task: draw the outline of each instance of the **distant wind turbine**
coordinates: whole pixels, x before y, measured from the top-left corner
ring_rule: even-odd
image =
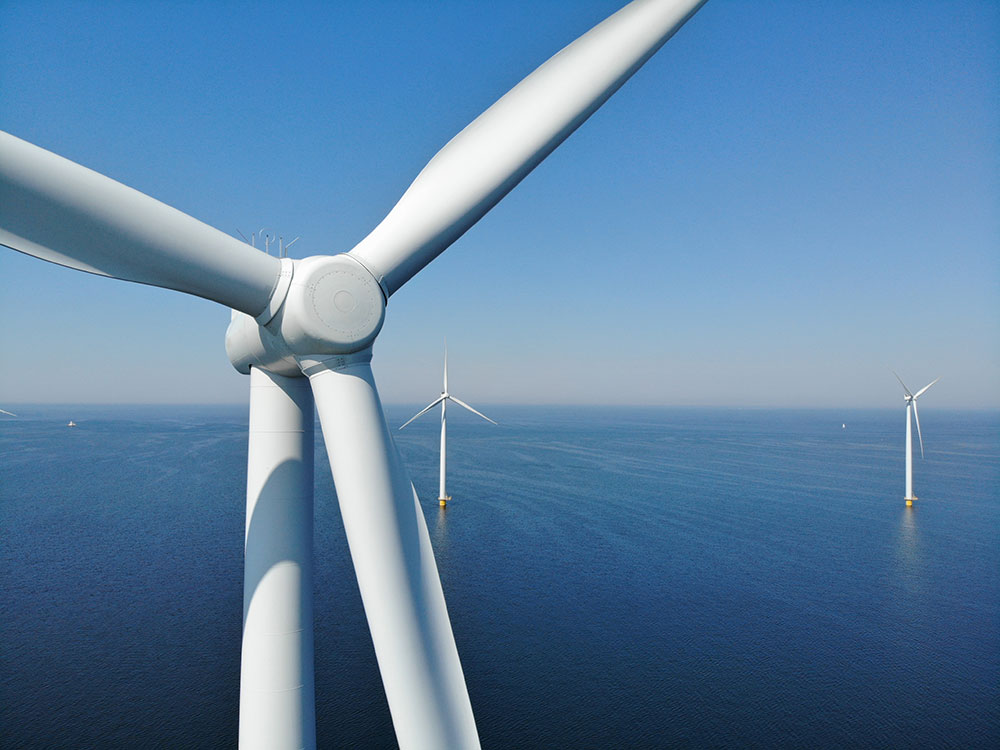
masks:
[[[463,407],[487,421],[495,425],[498,423],[484,415],[448,392],[447,355],[447,348],[445,348],[444,366],[443,389],[440,397],[416,414],[399,428],[400,430],[440,403],[441,407],[440,467],[439,488],[439,505],[444,508],[451,498],[446,492],[446,403],[450,400]]]
[[[906,436],[905,440],[906,450],[905,457],[906,489],[905,500],[907,505],[911,506],[913,501],[917,499],[912,490],[912,442],[911,419],[911,409],[916,423],[922,459],[924,454],[916,399],[925,392],[941,378],[936,379],[921,389],[917,393],[912,394],[897,373],[893,372],[904,389],[904,399],[906,403]]]

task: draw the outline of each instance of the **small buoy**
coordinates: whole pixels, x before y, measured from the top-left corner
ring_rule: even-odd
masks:
[[[846,424],[844,423],[842,423],[842,429],[846,429]]]

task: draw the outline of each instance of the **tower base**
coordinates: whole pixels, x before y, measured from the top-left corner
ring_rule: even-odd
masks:
[[[910,496],[912,497],[908,497],[904,498],[907,506],[911,506],[913,505],[913,501],[919,499],[915,496]]]
[[[442,496],[444,497],[439,497],[439,504],[441,508],[446,507],[448,501],[452,499],[451,496]]]

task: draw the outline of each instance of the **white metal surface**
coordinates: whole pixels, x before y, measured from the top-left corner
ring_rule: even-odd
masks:
[[[911,416],[911,406],[912,402],[908,400],[906,407],[905,449],[905,494],[904,499],[913,500],[912,481],[912,439]]]
[[[449,395],[448,398],[452,401],[465,408],[469,411],[487,421],[495,425],[499,424],[467,404],[456,397]]]
[[[357,354],[335,370],[317,363],[303,363],[310,377],[355,570],[398,741],[401,749],[479,748],[478,736],[425,522],[410,481],[389,433],[370,367],[370,352]]]
[[[390,296],[480,219],[619,88],[656,51],[689,19],[706,0],[636,0],[557,53],[477,118],[449,142],[426,165],[386,218],[350,252],[365,261]]]
[[[83,271],[169,288],[203,297],[256,316],[265,309],[280,272],[280,261],[136,190],[4,132],[0,131],[0,244],[36,257]]]
[[[446,410],[448,398],[446,397],[441,400],[441,418],[440,441],[439,464],[439,500],[445,500],[449,499],[446,489],[446,481],[447,459],[446,454],[447,432]]]
[[[919,418],[918,407],[915,395],[911,402],[913,410],[914,420],[916,424],[919,445],[922,459],[924,456],[924,452]]]
[[[916,393],[913,396],[914,399],[918,398],[932,386],[941,379],[939,377],[927,385],[922,388]]]
[[[400,426],[400,430],[408,425],[416,419],[426,413],[435,406],[446,398],[443,394],[436,399]]]
[[[244,601],[240,709],[240,747],[244,750],[295,750],[315,747],[313,607],[313,475],[314,419],[313,397],[306,377],[288,378],[253,368],[250,377],[250,423],[247,480],[247,511],[245,545]]]

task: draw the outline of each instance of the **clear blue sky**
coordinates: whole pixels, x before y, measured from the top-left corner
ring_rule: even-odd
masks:
[[[443,339],[448,336],[453,390],[471,403],[600,403],[903,407],[894,367],[913,389],[942,376],[921,406],[1000,406],[1000,9],[996,2],[831,2],[712,0],[631,81],[491,213],[391,300],[375,354],[375,371],[385,402],[429,401],[439,390]],[[226,3],[5,1],[0,7],[0,128],[82,163],[232,234],[265,226],[287,238],[301,235],[294,256],[347,251],[381,219],[438,148],[532,69],[618,7],[616,0],[505,2]],[[249,383],[229,366],[222,346],[228,310],[172,292],[93,277],[0,249],[0,407],[26,402],[243,402]]]

